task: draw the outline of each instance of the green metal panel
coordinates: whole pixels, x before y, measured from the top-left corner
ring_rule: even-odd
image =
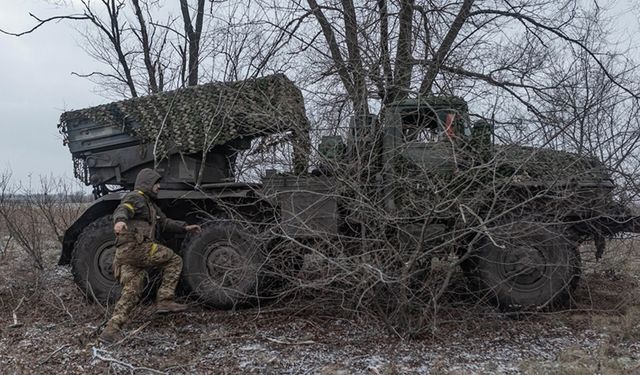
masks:
[[[337,224],[338,220],[337,207],[337,196],[335,192],[335,179],[325,176],[317,177],[307,176],[303,177],[285,174],[269,174],[263,180],[263,193],[266,199],[280,207],[280,221],[281,227],[285,234],[292,237],[308,237],[337,234]]]
[[[453,142],[444,142],[424,143],[409,143],[404,146],[401,152],[402,156],[416,165],[421,170],[427,173],[446,174],[453,174],[456,169],[456,164],[454,156]]]

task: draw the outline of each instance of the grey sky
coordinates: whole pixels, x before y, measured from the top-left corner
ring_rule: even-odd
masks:
[[[48,24],[31,34],[19,38],[0,35],[0,169],[11,168],[15,180],[27,181],[30,174],[36,183],[39,175],[73,176],[70,152],[63,145],[56,127],[61,112],[107,102],[104,98],[94,94],[92,90],[94,85],[88,80],[70,75],[72,71],[87,72],[96,64],[83,51],[79,45],[77,32],[67,24]],[[21,30],[34,23],[27,14],[31,12],[43,17],[63,12],[41,0],[4,0],[0,14],[0,27],[13,31]]]

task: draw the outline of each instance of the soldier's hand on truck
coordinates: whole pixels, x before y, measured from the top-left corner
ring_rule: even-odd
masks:
[[[187,225],[183,228],[185,228],[186,232],[194,234],[199,233],[201,230],[201,226],[199,225]]]
[[[125,231],[127,231],[127,226],[125,222],[117,222],[114,226],[114,232],[117,234],[119,234]]]

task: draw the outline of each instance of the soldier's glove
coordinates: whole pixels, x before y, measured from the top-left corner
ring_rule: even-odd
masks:
[[[200,232],[201,230],[201,226],[199,225],[186,225],[184,228],[186,232],[193,234],[196,234]]]
[[[125,222],[116,222],[114,226],[114,230],[115,234],[119,234],[128,230],[127,225]]]

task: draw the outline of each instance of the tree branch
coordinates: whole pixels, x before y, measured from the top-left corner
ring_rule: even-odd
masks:
[[[330,53],[338,74],[347,92],[349,93],[350,97],[355,97],[356,94],[353,80],[349,74],[344,62],[343,57],[330,22],[328,20],[322,11],[316,0],[307,0],[313,14],[319,23],[326,42],[328,45]]]
[[[505,11],[487,9],[473,12],[469,14],[469,17],[486,14],[493,15],[498,15],[506,17],[510,17],[522,21],[526,21],[539,28],[548,31],[566,41],[577,46],[588,54],[596,63],[601,69],[607,77],[610,80],[617,86],[629,94],[635,99],[640,99],[640,96],[618,82],[610,73],[606,67],[596,54],[582,42],[579,40],[571,37],[562,31],[555,27],[548,26],[538,21],[533,18],[520,13]]]
[[[38,21],[36,25],[30,29],[25,31],[15,33],[0,29],[0,33],[6,34],[7,35],[19,37],[33,32],[45,24],[52,21],[69,20],[85,20],[89,19],[87,15],[73,15],[55,16],[44,19],[41,19],[32,13],[28,13],[31,17]]]
[[[140,26],[140,35],[139,39],[141,43],[143,52],[145,66],[148,74],[148,80],[151,93],[157,93],[159,90],[158,83],[156,77],[156,69],[152,61],[150,51],[152,47],[148,34],[145,20],[138,0],[132,0],[134,7],[136,17]]]
[[[445,59],[459,33],[470,14],[470,10],[475,0],[464,0],[462,6],[436,53],[434,57],[434,63],[427,71],[422,81],[419,91],[421,95],[426,95],[430,93],[434,82]]]

